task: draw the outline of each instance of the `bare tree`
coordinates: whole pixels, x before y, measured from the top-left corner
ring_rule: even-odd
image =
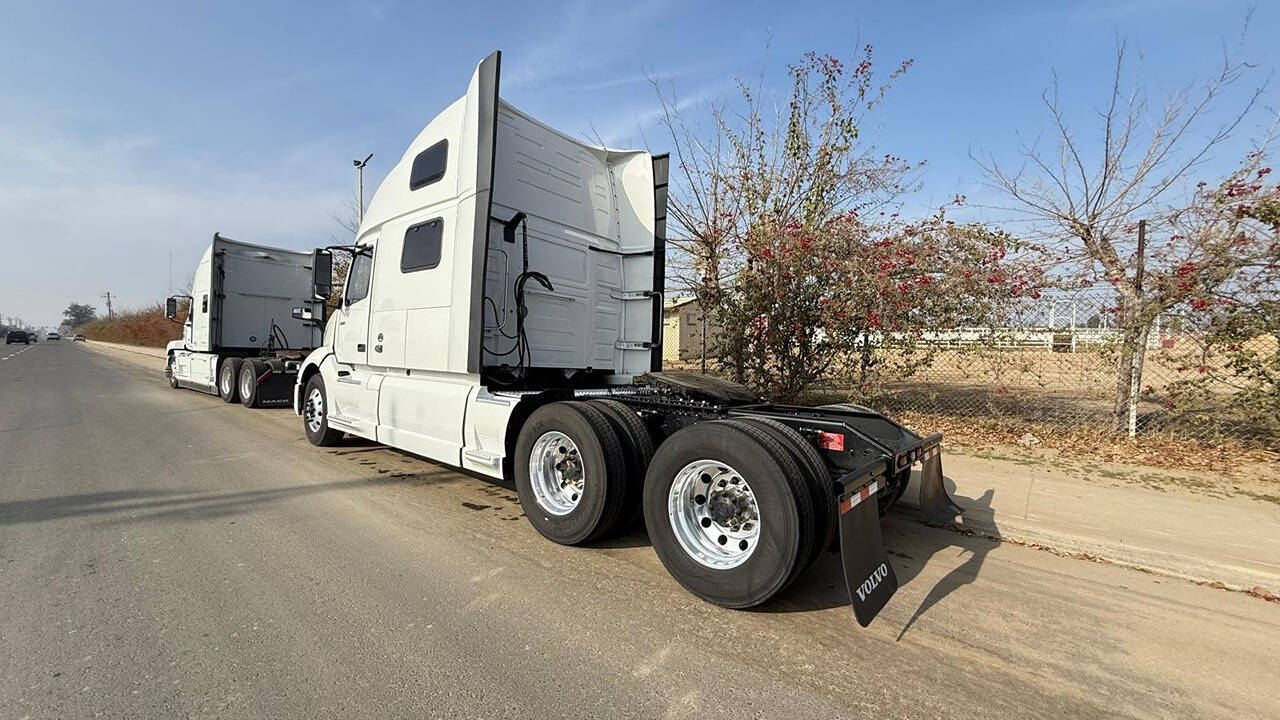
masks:
[[[1055,246],[1063,268],[1073,268],[1071,277],[1059,278],[1086,286],[1099,279],[1111,285],[1116,295],[1116,325],[1121,331],[1116,359],[1114,422],[1116,431],[1133,430],[1132,415],[1140,388],[1141,370],[1149,327],[1167,306],[1160,293],[1148,293],[1144,285],[1177,269],[1167,261],[1180,253],[1168,249],[1169,242],[1180,242],[1158,219],[1184,193],[1195,172],[1252,112],[1267,84],[1260,85],[1224,120],[1204,128],[1252,66],[1225,58],[1210,78],[1167,96],[1162,110],[1152,113],[1142,89],[1126,90],[1126,46],[1122,42],[1117,49],[1110,91],[1105,104],[1097,110],[1096,136],[1082,137],[1071,128],[1057,92],[1057,78],[1042,97],[1056,141],[1051,148],[1024,144],[1017,167],[1002,165],[993,158],[976,158],[989,184],[1011,200],[1012,209],[1025,217]],[[1164,242],[1146,244],[1144,220],[1151,220],[1151,231],[1170,233]]]
[[[360,225],[360,210],[358,197],[354,192],[345,200],[343,211],[331,213],[332,218],[341,230],[330,234],[330,243],[336,245],[352,245],[356,240]],[[350,268],[351,256],[344,252],[333,252],[333,284],[329,299],[326,304],[329,314],[336,309],[340,301],[347,274]]]
[[[719,302],[719,291],[728,276],[726,265],[728,256],[732,251],[730,225],[732,217],[725,179],[727,172],[723,135],[719,132],[704,134],[701,127],[682,112],[681,105],[675,97],[667,95],[657,80],[652,79],[663,113],[662,122],[672,137],[672,169],[677,177],[671,178],[667,212],[673,222],[668,224],[668,274],[672,285],[696,298],[703,313]],[[723,105],[711,101],[709,108],[713,123],[718,129],[724,112]]]

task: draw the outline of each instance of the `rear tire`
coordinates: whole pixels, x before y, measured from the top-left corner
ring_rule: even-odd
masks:
[[[223,358],[219,368],[218,379],[218,386],[219,396],[227,403],[236,402],[239,398],[239,374],[242,364],[242,359],[233,357]]]
[[[655,444],[648,428],[642,419],[630,408],[623,403],[613,399],[597,399],[586,402],[591,406],[598,408],[609,420],[620,439],[627,464],[621,524],[620,528],[630,528],[643,518],[642,498],[646,472],[655,451]]]
[[[732,420],[702,422],[673,433],[656,451],[646,477],[643,506],[646,522],[655,551],[673,578],[689,591],[710,602],[730,608],[748,608],[764,603],[786,587],[800,572],[814,542],[812,501],[801,477],[802,471],[785,447],[758,427]]]
[[[809,558],[803,565],[806,569],[816,563],[823,550],[833,546],[838,525],[838,507],[837,498],[830,475],[816,447],[807,441],[799,432],[779,421],[770,418],[751,417],[740,419],[744,423],[752,424],[769,433],[789,450],[793,458],[801,468],[813,503],[815,543]]]
[[[255,359],[245,359],[242,364],[239,373],[239,395],[241,403],[247,408],[257,407],[258,401],[258,377],[266,370],[261,362]]]
[[[515,450],[515,479],[520,502],[531,524],[544,537],[562,545],[577,545],[595,540],[614,529],[622,512],[626,486],[626,465],[621,443],[611,423],[599,409],[579,402],[554,402],[535,410],[521,429]]]
[[[321,373],[316,373],[308,381],[302,394],[304,431],[309,441],[314,445],[321,447],[328,447],[336,444],[342,439],[344,432],[329,427],[328,418],[330,405],[327,400],[327,391]]]

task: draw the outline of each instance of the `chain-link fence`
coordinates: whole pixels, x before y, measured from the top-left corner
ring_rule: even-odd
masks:
[[[1005,423],[1111,428],[1117,393],[1117,364],[1120,333],[1114,322],[1115,299],[1108,295],[1086,294],[1024,301],[999,324],[934,330],[912,336],[889,334],[870,338],[875,350],[874,378],[869,378],[854,356],[836,364],[815,392],[864,402],[890,413],[913,412],[963,418],[998,420]],[[1139,431],[1162,430],[1210,441],[1229,433],[1236,438],[1270,445],[1277,442],[1275,424],[1233,405],[1241,386],[1237,370],[1222,360],[1209,360],[1202,354],[1201,334],[1181,315],[1172,314],[1159,317],[1149,331],[1136,418]],[[716,349],[719,328],[694,300],[678,300],[667,304],[664,327],[664,368],[723,374]],[[1260,336],[1246,343],[1260,355],[1275,356],[1276,339]],[[1195,387],[1194,402],[1189,401],[1188,387]]]

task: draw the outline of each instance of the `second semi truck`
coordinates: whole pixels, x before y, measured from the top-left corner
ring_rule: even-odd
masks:
[[[182,339],[168,343],[166,374],[172,387],[185,387],[221,396],[228,403],[239,401],[248,407],[289,404],[297,368],[307,352],[321,344],[324,301],[312,295],[317,269],[312,266],[315,254],[234,241],[215,232],[193,275],[191,295],[167,298],[165,315],[176,320],[181,298],[189,301]],[[294,318],[294,308],[303,309]]]

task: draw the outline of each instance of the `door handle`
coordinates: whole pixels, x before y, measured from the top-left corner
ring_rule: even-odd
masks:
[[[383,348],[384,347],[380,344],[374,346],[374,351],[380,353],[382,352]]]
[[[365,352],[366,350],[366,345],[364,344],[357,344],[357,351],[360,352]]]

